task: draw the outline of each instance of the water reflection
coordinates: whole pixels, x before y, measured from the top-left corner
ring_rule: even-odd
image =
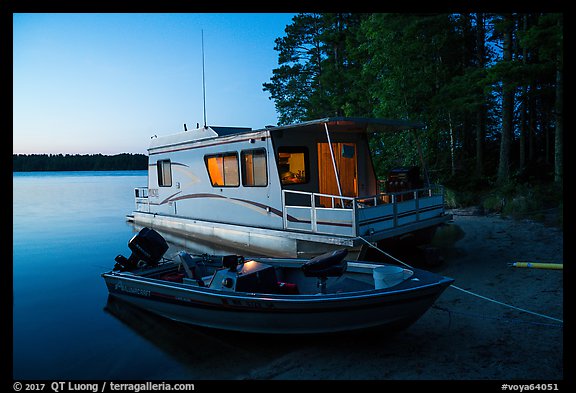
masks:
[[[328,362],[330,358],[327,354],[348,355],[365,351],[373,351],[375,345],[381,348],[403,346],[389,341],[392,333],[397,334],[401,332],[386,332],[376,329],[359,332],[347,332],[335,334],[307,335],[273,335],[228,331],[195,326],[171,320],[141,309],[109,295],[104,311],[117,319],[139,336],[178,362],[184,371],[184,375],[165,376],[178,379],[214,380],[269,379],[287,369],[298,367],[301,361],[311,356],[317,358],[322,362]]]
[[[205,379],[236,379],[250,371],[250,369],[265,363],[269,358],[266,353],[259,352],[260,346],[256,345],[246,348],[246,339],[232,333],[193,326],[170,320],[154,314],[111,296],[109,296],[104,310],[127,326],[134,332],[179,362],[183,367],[187,375],[175,377],[180,378]]]
[[[284,357],[289,357],[303,351],[311,351],[315,349],[328,349],[352,340],[368,342],[361,335],[356,333],[313,335],[272,335],[229,331],[195,326],[171,320],[154,314],[109,295],[104,311],[117,319],[137,334],[178,362],[186,371],[186,375],[177,375],[176,378],[207,379],[249,379],[267,369],[270,364]]]

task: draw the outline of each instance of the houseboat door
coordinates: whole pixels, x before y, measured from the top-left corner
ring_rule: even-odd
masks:
[[[342,196],[351,197],[358,197],[357,160],[357,148],[355,143],[345,143],[332,143],[332,148],[339,179]],[[340,195],[334,171],[334,167],[330,150],[330,145],[326,142],[321,142],[317,144],[318,154],[319,191],[321,194]],[[320,204],[326,207],[332,207],[332,199],[327,197],[320,197]],[[334,207],[342,207],[342,201],[338,199],[334,199]]]

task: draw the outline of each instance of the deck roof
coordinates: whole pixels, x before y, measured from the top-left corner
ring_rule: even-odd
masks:
[[[341,131],[352,132],[391,132],[415,129],[421,129],[425,127],[425,123],[405,120],[395,120],[379,118],[343,117],[328,117],[293,124],[278,126],[267,126],[262,129],[254,129],[243,127],[233,127],[209,126],[218,136],[227,136],[245,133],[255,131],[268,131],[273,132],[285,130],[300,130],[305,129],[311,131],[318,131],[325,132],[324,124],[327,124],[330,132],[337,132]]]
[[[271,132],[279,130],[298,129],[308,129],[312,130],[319,129],[324,131],[324,124],[327,124],[330,132],[337,131],[376,132],[390,132],[407,130],[412,129],[420,129],[425,127],[424,123],[404,120],[396,120],[377,118],[341,117],[329,117],[287,125],[268,128]]]

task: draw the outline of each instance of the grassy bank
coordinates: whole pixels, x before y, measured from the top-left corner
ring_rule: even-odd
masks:
[[[445,190],[446,204],[448,208],[463,208],[475,206],[485,213],[497,213],[503,216],[518,219],[530,219],[557,226],[563,227],[563,191],[562,186],[551,181],[543,181],[523,182],[517,179],[512,179],[508,183],[500,185],[488,179],[473,179],[469,180],[453,179],[447,183]]]

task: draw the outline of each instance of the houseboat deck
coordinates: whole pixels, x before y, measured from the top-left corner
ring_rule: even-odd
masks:
[[[283,229],[264,228],[195,219],[191,217],[180,217],[173,215],[165,215],[161,217],[151,212],[146,188],[141,187],[135,188],[136,204],[136,211],[127,217],[129,221],[142,226],[152,226],[162,231],[168,232],[167,237],[173,241],[179,241],[170,237],[170,233],[182,238],[190,238],[210,243],[225,244],[232,248],[275,257],[311,257],[323,251],[342,247],[351,248],[351,257],[358,259],[367,241],[373,243],[444,224],[452,219],[451,215],[445,214],[442,185],[405,192],[383,193],[368,197],[351,198],[325,194],[283,190],[282,207]],[[308,203],[300,205],[287,205],[285,196],[288,192],[307,196]],[[318,202],[319,198],[328,198],[332,204],[327,207]]]

